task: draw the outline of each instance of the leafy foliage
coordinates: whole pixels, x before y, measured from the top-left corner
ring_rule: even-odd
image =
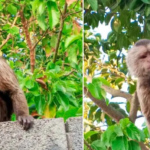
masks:
[[[144,38],[150,39],[150,24],[149,20],[150,16],[150,5],[149,1],[145,0],[135,0],[131,1],[123,0],[95,0],[94,2],[89,0],[84,0],[84,30],[85,28],[84,37],[84,73],[86,76],[84,84],[93,97],[99,100],[105,100],[108,107],[104,109],[100,108],[92,101],[91,102],[85,92],[86,97],[84,101],[85,135],[85,150],[91,149],[96,150],[123,150],[121,149],[130,150],[130,149],[135,150],[141,149],[138,142],[144,142],[148,146],[149,137],[147,127],[146,129],[145,124],[142,126],[143,130],[139,130],[136,126],[127,119],[123,119],[117,124],[114,120],[114,118],[111,118],[109,114],[109,108],[113,108],[117,113],[121,113],[125,117],[129,117],[130,105],[129,98],[127,103],[121,102],[113,102],[110,100],[117,96],[113,89],[114,89],[120,94],[119,90],[124,89],[124,87],[127,87],[127,91],[130,96],[136,91],[136,80],[132,79],[128,73],[125,58],[128,49],[138,40]],[[107,29],[111,29],[105,39],[101,33],[106,31]],[[104,89],[112,95],[110,99],[107,98],[107,93],[103,94]],[[102,79],[110,84],[106,84],[100,80]],[[126,105],[124,109],[120,106],[123,104]],[[96,78],[96,82],[92,81]],[[104,30],[105,25],[105,31]]]
[[[9,64],[14,71],[19,81],[21,87],[25,93],[30,110],[31,115],[37,118],[47,118],[62,117],[66,120],[67,118],[82,115],[82,31],[80,21],[82,19],[81,10],[82,10],[80,1],[70,2],[69,7],[64,0],[60,1],[54,0],[8,0],[10,1],[2,0],[0,2],[0,48],[3,55],[8,61]],[[31,66],[35,70],[31,72]]]

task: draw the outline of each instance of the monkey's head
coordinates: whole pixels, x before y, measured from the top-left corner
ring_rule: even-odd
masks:
[[[146,39],[142,39],[142,40],[137,41],[133,47],[129,50],[126,61],[127,61],[127,66],[129,70],[130,73],[136,77],[150,77],[150,40]]]

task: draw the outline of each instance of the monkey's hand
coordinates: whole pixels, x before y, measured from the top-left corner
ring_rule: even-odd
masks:
[[[29,116],[21,115],[23,116],[18,116],[17,119],[21,125],[22,125],[24,130],[27,130],[32,127],[33,123],[34,120],[32,116],[28,115]]]

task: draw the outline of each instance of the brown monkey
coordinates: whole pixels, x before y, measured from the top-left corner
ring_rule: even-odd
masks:
[[[30,128],[33,123],[33,117],[29,115],[29,112],[26,99],[24,94],[20,87],[19,86],[17,79],[13,71],[9,66],[5,60],[1,57],[0,58],[0,122],[4,121],[8,121],[11,119],[11,115],[13,112],[15,113],[20,124],[24,126],[23,127],[25,130]]]
[[[137,41],[131,50],[129,50],[127,57],[127,65],[129,70],[131,74],[138,78],[137,85],[137,93],[140,105],[142,112],[144,115],[147,121],[147,125],[150,132],[150,40],[144,39]]]

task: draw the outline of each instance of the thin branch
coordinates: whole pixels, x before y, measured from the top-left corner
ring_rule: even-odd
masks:
[[[132,95],[127,93],[123,91],[117,90],[105,85],[102,85],[102,87],[105,91],[109,93],[115,97],[122,97],[126,98],[129,102],[131,102],[132,96]]]
[[[60,12],[61,16],[63,15],[61,10],[58,4],[58,8]]]
[[[68,76],[74,73],[74,72],[78,73],[77,72],[76,70],[73,70],[67,74],[63,75],[64,76]]]
[[[84,144],[86,145],[89,150],[93,150],[91,146],[90,146],[86,140],[84,140]]]
[[[105,101],[104,100],[100,100],[93,97],[86,87],[84,87],[84,94],[86,95],[99,107],[109,116],[115,120],[117,122],[121,121],[119,120],[126,117],[125,116],[119,112],[113,107],[109,105],[107,106]]]
[[[58,35],[58,38],[55,50],[55,54],[53,60],[54,64],[55,63],[57,56],[60,42],[62,34],[63,27],[64,23],[64,16],[66,15],[67,7],[67,3],[65,3],[65,5],[63,15],[61,15],[60,27]]]
[[[32,43],[30,37],[30,35],[28,29],[28,25],[26,20],[24,16],[23,9],[23,7],[22,7],[19,12],[22,24],[26,39],[26,41],[30,51],[30,60],[31,72],[35,71],[34,70],[35,62],[35,52],[33,48],[32,47]]]
[[[66,14],[65,18],[64,18],[65,20],[68,16],[82,12],[82,10],[75,12]]]
[[[4,46],[11,37],[11,34],[8,34],[6,39],[4,40],[0,46],[0,49]],[[13,27],[15,24],[19,15],[19,14],[18,12],[15,18],[11,27]]]
[[[38,44],[43,38],[47,33],[47,32],[49,28],[48,28],[41,37],[36,43],[33,47],[32,49],[35,49]]]
[[[72,9],[75,9],[76,6],[79,1],[80,0],[77,0],[75,4]]]

